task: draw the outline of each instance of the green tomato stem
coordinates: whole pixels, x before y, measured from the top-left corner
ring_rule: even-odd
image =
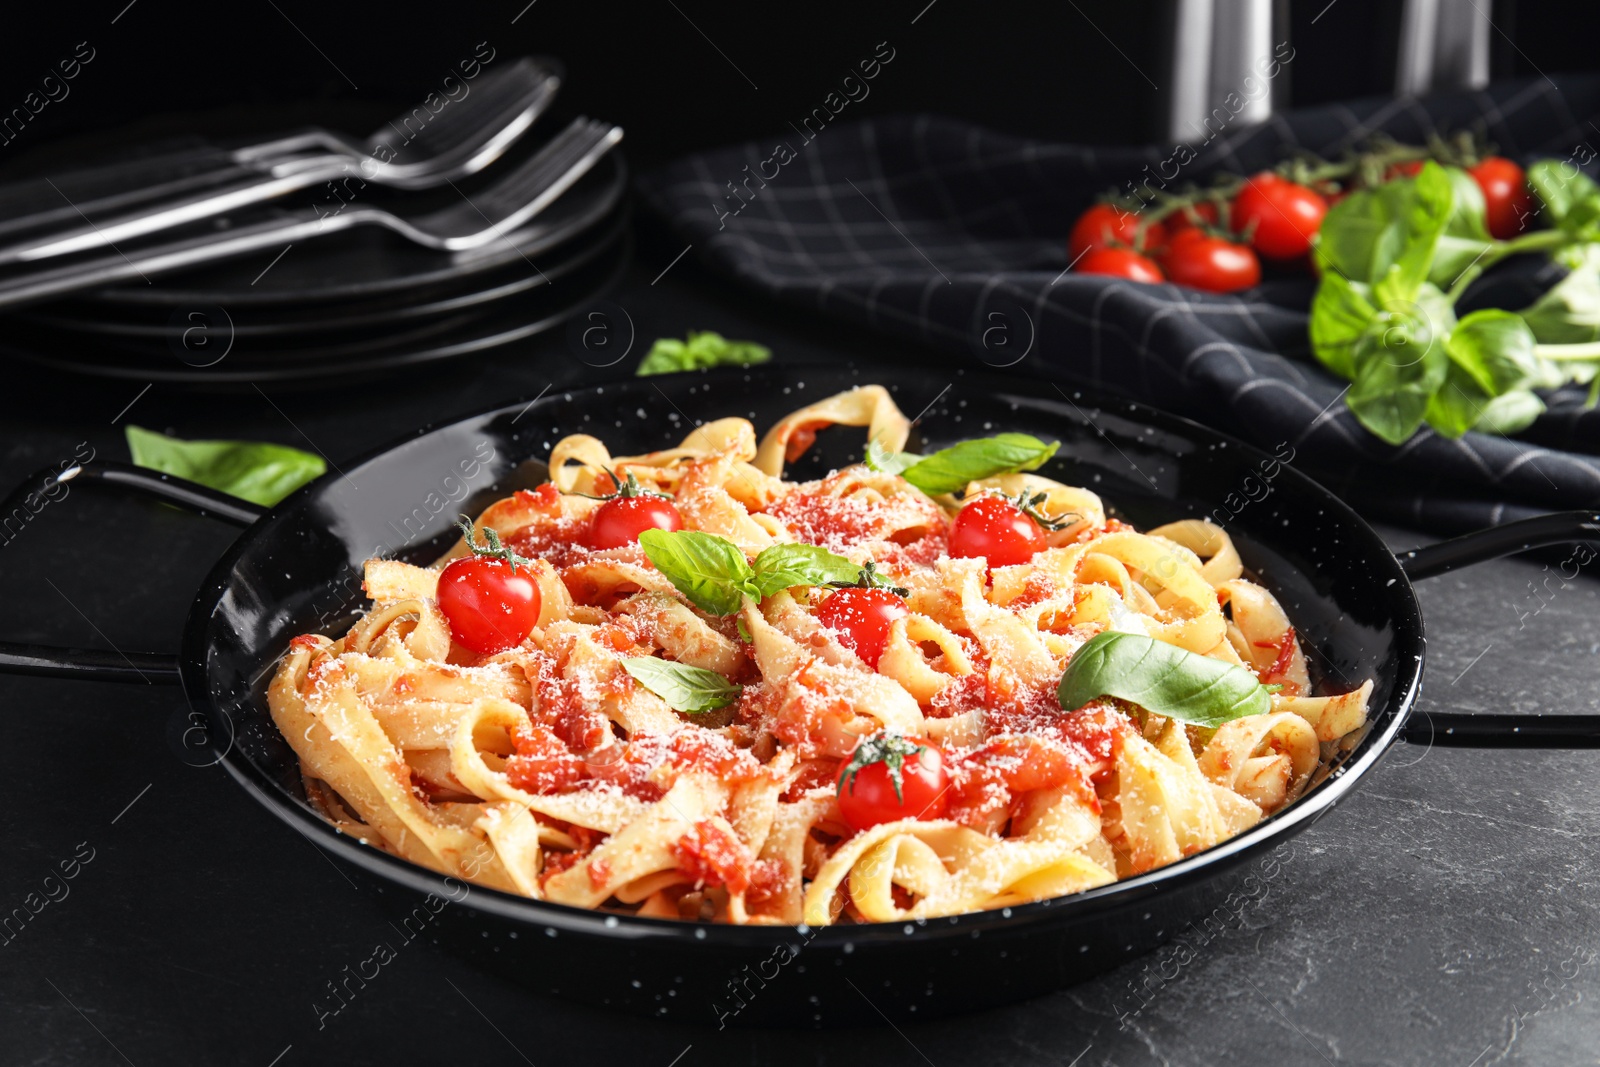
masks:
[[[1548,250],[1553,251],[1569,244],[1575,243],[1575,239],[1564,231],[1554,229],[1527,234],[1507,241],[1496,241],[1473,263],[1463,270],[1451,286],[1446,295],[1453,305],[1465,291],[1485,270],[1509,256],[1523,253]]]

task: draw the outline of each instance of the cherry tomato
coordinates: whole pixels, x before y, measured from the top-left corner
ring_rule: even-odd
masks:
[[[1162,264],[1170,281],[1206,291],[1224,293],[1252,287],[1259,284],[1261,273],[1260,264],[1254,251],[1247,245],[1231,242],[1198,229],[1189,229],[1181,232],[1170,241],[1162,257]]]
[[[1134,245],[1140,218],[1137,213],[1125,211],[1112,204],[1095,204],[1082,214],[1074,225],[1069,238],[1068,252],[1071,259],[1076,261],[1087,249],[1107,247],[1113,243],[1126,246]],[[1147,247],[1158,247],[1162,242],[1164,234],[1162,224],[1158,222],[1147,227],[1145,242]]]
[[[649,495],[617,496],[606,499],[595,512],[591,520],[590,543],[594,549],[608,549],[621,547],[635,543],[643,532],[650,529],[679,530],[682,526],[682,517],[675,505],[665,498]]]
[[[1266,171],[1249,179],[1232,204],[1231,223],[1238,232],[1246,232],[1254,225],[1251,243],[1260,254],[1275,260],[1291,260],[1306,254],[1327,210],[1327,202],[1320,194],[1305,186],[1285,180]]]
[[[1414,177],[1422,170],[1425,160],[1411,160],[1394,164],[1387,168],[1385,175],[1385,180]]]
[[[950,556],[963,558],[980,557],[986,559],[990,567],[1009,566],[1026,562],[1047,545],[1047,532],[1031,517],[1009,500],[999,496],[982,496],[963,507],[953,523],[949,540]]]
[[[836,788],[841,815],[856,830],[863,831],[880,824],[910,818],[931,820],[941,817],[948,807],[950,781],[941,750],[925,742],[888,732],[863,739],[840,770]]]
[[[1158,283],[1164,280],[1161,270],[1154,261],[1130,249],[1120,248],[1096,248],[1087,253],[1078,263],[1075,269],[1079,272],[1115,276],[1146,283]]]
[[[1503,240],[1516,236],[1524,227],[1524,218],[1532,208],[1532,198],[1526,189],[1524,171],[1516,163],[1502,157],[1490,156],[1468,171],[1481,189],[1485,198],[1487,228],[1493,237]]]
[[[505,559],[474,555],[454,560],[445,567],[438,578],[436,599],[449,624],[454,639],[465,648],[481,655],[492,655],[517,646],[528,636],[540,615],[541,597],[532,572],[525,566],[513,564]]]
[[[827,597],[816,611],[816,618],[847,647],[853,650],[864,662],[876,669],[885,647],[893,621],[908,616],[909,610],[904,599],[887,589],[849,587],[838,590]]]

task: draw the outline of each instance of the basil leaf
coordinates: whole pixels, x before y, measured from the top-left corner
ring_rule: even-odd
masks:
[[[691,331],[686,341],[669,338],[658,339],[638,366],[636,375],[640,376],[696,370],[729,365],[745,366],[768,362],[772,354],[768,347],[751,342],[730,340],[712,331]]]
[[[1060,707],[1073,711],[1101,698],[1111,697],[1131,702],[1150,712],[1205,727],[1216,727],[1238,718],[1271,711],[1270,695],[1249,670],[1141,635],[1107,631],[1091,639],[1073,655],[1058,685]]]
[[[323,458],[291,447],[262,442],[204,440],[190,441],[168,436],[129,424],[124,431],[134,464],[183,478],[263,506],[270,506],[327,471]]]
[[[1542,399],[1530,391],[1519,390],[1506,393],[1491,400],[1486,404],[1473,428],[1479,431],[1508,435],[1521,431],[1533,423],[1547,409]]]
[[[1413,300],[1430,274],[1439,239],[1452,215],[1454,196],[1451,181],[1442,167],[1430,160],[1411,182],[1410,196],[1395,218],[1400,244],[1394,259],[1373,289],[1380,302],[1386,306]]]
[[[1357,191],[1332,207],[1325,217],[1317,238],[1317,254],[1325,275],[1335,274],[1356,282],[1369,282],[1386,270],[1393,257],[1392,251],[1380,254],[1380,246],[1390,232],[1396,214],[1393,203],[1399,197],[1398,182],[1391,182],[1374,189]]]
[[[1450,363],[1444,344],[1425,315],[1390,315],[1382,335],[1369,335],[1356,350],[1356,371],[1345,401],[1362,425],[1386,442],[1397,445],[1409,439],[1423,423],[1429,403],[1446,379]]]
[[[1446,350],[1452,362],[1468,373],[1490,398],[1522,388],[1540,373],[1539,361],[1534,351],[1535,337],[1519,315],[1499,309],[1481,309],[1462,318],[1445,340]]]
[[[754,584],[760,599],[795,586],[822,586],[833,582],[852,583],[859,579],[862,567],[821,547],[807,544],[785,543],[767,548],[758,555],[754,564]]]
[[[1477,262],[1495,242],[1487,230],[1485,202],[1481,188],[1466,170],[1446,165],[1445,171],[1450,180],[1453,194],[1452,210],[1437,245],[1429,280],[1445,289],[1451,286],[1469,266]]]
[[[1593,208],[1580,210],[1580,206],[1588,202],[1600,202],[1600,185],[1566,161],[1542,160],[1530,166],[1526,173],[1527,181],[1543,204],[1543,213],[1552,225],[1569,230],[1580,228],[1586,217],[1592,217]]]
[[[1425,413],[1426,422],[1440,435],[1450,439],[1457,439],[1476,425],[1490,404],[1491,396],[1485,392],[1473,376],[1453,361],[1448,369],[1444,383],[1428,402]]]
[[[720,615],[732,614],[740,608],[743,595],[756,596],[754,574],[740,549],[730,541],[719,536],[691,530],[671,531],[652,529],[640,534],[639,541],[651,562],[694,605],[711,614]]]
[[[1600,247],[1586,244],[1584,258],[1560,281],[1520,314],[1532,332],[1537,342],[1545,344],[1584,343],[1600,340]]]
[[[1046,443],[1031,435],[1016,433],[1005,433],[992,437],[966,441],[924,457],[901,472],[906,480],[929,495],[951,493],[965,488],[970,482],[997,475],[1037,469],[1059,449],[1059,442]]]
[[[864,462],[869,469],[880,472],[898,475],[923,458],[911,452],[891,452],[884,448],[875,438],[868,441]]]
[[[1348,281],[1337,272],[1331,271],[1324,274],[1312,304],[1309,329],[1314,354],[1329,369],[1346,379],[1352,378],[1355,372],[1354,349],[1376,325],[1377,309],[1368,298],[1370,290],[1364,283]]]
[[[677,712],[700,713],[724,707],[739,698],[743,688],[729,682],[716,672],[654,657],[624,657],[620,663],[627,672],[649,691],[660,697]]]

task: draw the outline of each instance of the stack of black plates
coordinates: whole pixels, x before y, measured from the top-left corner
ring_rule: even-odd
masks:
[[[626,264],[629,247],[626,204],[627,174],[620,151],[613,151],[530,223],[469,254],[426,250],[382,229],[358,228],[295,244],[283,252],[254,255],[7,314],[0,329],[0,356],[88,375],[209,388],[265,383],[316,385],[487,352],[549,330],[594,301],[616,281]],[[471,195],[465,182],[460,190],[443,189],[439,196]]]

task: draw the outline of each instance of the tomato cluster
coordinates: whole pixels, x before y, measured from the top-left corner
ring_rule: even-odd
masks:
[[[1371,163],[1359,161],[1330,165],[1303,181],[1270,170],[1223,183],[1210,190],[1169,197],[1155,204],[1129,207],[1110,201],[1094,204],[1076,220],[1068,240],[1068,257],[1079,273],[1101,274],[1147,283],[1169,282],[1221,294],[1255,287],[1262,279],[1262,260],[1304,269],[1327,211],[1354,188]],[[1503,240],[1520,233],[1532,203],[1522,168],[1510,160],[1490,154],[1466,168],[1484,194],[1487,226],[1492,237]],[[1374,182],[1411,178],[1421,169],[1420,150],[1397,149],[1413,156],[1384,165]]]

